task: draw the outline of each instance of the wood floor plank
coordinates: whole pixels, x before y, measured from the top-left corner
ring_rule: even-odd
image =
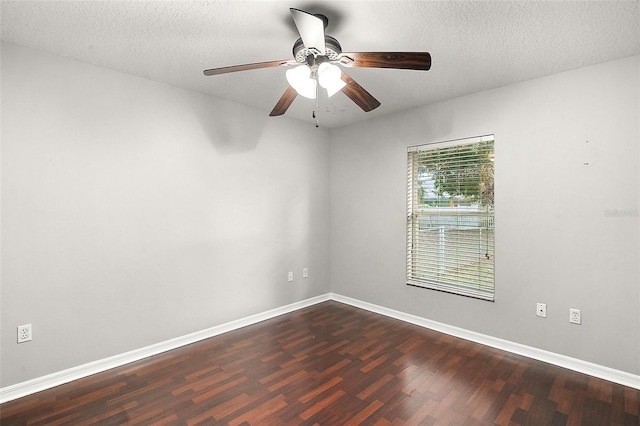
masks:
[[[381,401],[375,400],[362,410],[352,417],[347,421],[343,423],[346,426],[352,426],[359,425],[367,421],[369,417],[384,405]]]
[[[336,302],[330,301],[284,315],[7,403],[0,405],[0,425],[88,425],[92,424],[193,425],[225,424],[236,425],[419,425],[640,425],[640,391],[596,378],[436,332]]]
[[[340,377],[333,377],[333,378],[318,386],[315,386],[313,390],[303,395],[298,399],[301,403],[305,404],[309,402],[313,399],[340,383],[343,379]]]

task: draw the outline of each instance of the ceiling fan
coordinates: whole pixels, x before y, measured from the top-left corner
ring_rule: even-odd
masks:
[[[215,68],[204,70],[204,75],[210,76],[240,71],[283,66],[292,67],[287,70],[286,77],[290,84],[269,115],[278,116],[285,113],[298,94],[311,99],[315,99],[317,108],[319,86],[327,90],[329,96],[341,91],[364,111],[368,112],[380,106],[380,102],[339,67],[384,68],[427,71],[431,67],[431,58],[429,52],[343,52],[340,43],[334,38],[324,33],[329,19],[321,14],[313,14],[293,8],[289,8],[300,37],[293,45],[293,60],[279,60]],[[313,116],[317,119],[315,110]]]

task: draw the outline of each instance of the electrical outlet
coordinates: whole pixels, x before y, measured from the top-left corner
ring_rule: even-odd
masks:
[[[27,342],[32,340],[32,326],[33,325],[29,324],[28,325],[24,325],[20,326],[17,327],[17,343],[22,343]]]
[[[303,268],[302,273],[302,277],[304,278],[308,278],[308,268]]]
[[[291,282],[292,282],[294,278],[293,274],[294,273],[290,271],[289,273],[288,271],[288,281]]]
[[[537,303],[536,311],[536,315],[539,317],[541,317],[546,318],[547,314],[546,313],[546,304],[544,303]]]
[[[581,323],[581,310],[572,308],[570,308],[569,311],[569,322],[571,323],[580,325]]]

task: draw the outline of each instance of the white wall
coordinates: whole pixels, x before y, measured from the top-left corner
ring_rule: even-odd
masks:
[[[639,60],[637,56],[501,88],[332,131],[331,172],[331,278],[332,292],[425,318],[635,374],[640,374],[639,173]],[[496,299],[493,303],[405,285],[406,146],[473,136],[495,134],[496,172]],[[568,324],[569,307],[582,309],[583,325]],[[548,303],[546,320],[535,316],[536,302]]]
[[[329,176],[329,132],[283,117],[269,119],[263,112],[180,89],[9,44],[2,44],[2,260],[1,335],[2,387],[142,347],[328,292]],[[33,342],[16,345],[16,326],[33,323]],[[301,280],[302,267],[309,267],[310,278]],[[289,270],[296,272],[295,283],[286,282]]]

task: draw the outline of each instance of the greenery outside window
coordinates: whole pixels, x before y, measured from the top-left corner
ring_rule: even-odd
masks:
[[[494,140],[493,135],[408,147],[407,269],[407,284],[488,300],[494,300]]]

